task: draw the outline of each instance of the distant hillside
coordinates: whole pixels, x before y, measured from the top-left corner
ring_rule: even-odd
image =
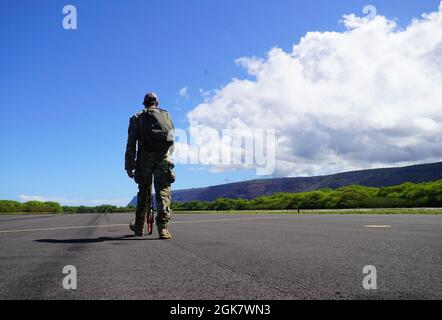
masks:
[[[363,170],[324,176],[268,179],[233,183],[202,188],[183,190],[178,190],[173,192],[173,200],[176,202],[187,202],[196,200],[205,201],[213,201],[218,198],[245,199],[253,199],[260,196],[270,195],[277,192],[303,192],[316,190],[326,188],[337,188],[350,185],[358,185],[372,187],[382,187],[398,185],[407,182],[419,183],[438,180],[442,180],[442,162],[430,164],[416,165],[405,167]],[[129,204],[136,205],[136,196]]]

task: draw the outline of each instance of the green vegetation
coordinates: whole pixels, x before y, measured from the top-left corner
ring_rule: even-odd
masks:
[[[82,206],[76,207],[72,207],[64,206],[63,208],[63,212],[66,213],[120,213],[124,213],[133,212],[135,211],[135,207],[131,206],[127,207],[120,207],[109,205],[100,205],[102,206],[90,207]]]
[[[14,201],[4,200],[0,200],[0,212],[5,213],[14,213],[18,212],[29,213],[62,213],[63,209],[58,203],[54,202],[47,202],[31,201],[23,203],[18,202]]]
[[[183,203],[174,203],[172,208],[176,211],[245,211],[268,210],[310,210],[319,209],[332,210],[339,209],[376,208],[419,208],[442,207],[442,180],[438,181],[418,184],[410,183],[406,183],[396,186],[380,188],[376,188],[359,186],[348,186],[336,189],[324,189],[315,191],[300,193],[276,193],[270,196],[259,197],[252,200],[220,198],[212,202],[207,202],[195,201]]]
[[[377,188],[358,186],[348,186],[336,189],[325,189],[301,193],[276,193],[270,196],[259,197],[252,200],[220,198],[212,202],[195,201],[183,203],[173,203],[173,209],[178,212],[224,212],[259,213],[272,211],[276,213],[295,213],[299,210],[308,210],[312,213],[361,213],[361,208],[383,210],[372,210],[367,212],[388,214],[405,213],[428,213],[441,214],[442,210],[413,210],[412,208],[442,208],[442,180],[419,184],[407,183],[396,186],[381,188]],[[75,207],[62,206],[54,202],[45,202],[31,201],[24,203],[14,201],[2,200],[0,204],[0,213],[120,213],[135,212],[135,207],[119,207],[108,205],[103,205],[95,207],[87,207],[83,206]],[[410,208],[406,210],[396,208]],[[332,210],[343,210],[338,212]]]
[[[297,211],[299,210],[240,210],[218,211],[175,211],[174,214],[224,214],[229,215],[242,214],[240,215],[279,214],[285,215],[294,214],[314,214],[316,215],[321,214],[326,215],[330,214],[341,215],[363,214],[380,215],[410,214],[419,215],[442,215],[442,208],[392,208],[388,209],[322,209],[312,210],[310,209]]]
[[[31,201],[23,203],[18,202],[14,201],[4,200],[0,200],[0,213],[112,213],[129,212],[133,212],[135,208],[133,207],[119,207],[108,205],[104,205],[93,207],[87,207],[83,206],[75,207],[62,206],[55,202],[47,202]]]

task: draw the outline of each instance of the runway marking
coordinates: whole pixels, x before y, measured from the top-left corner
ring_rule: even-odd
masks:
[[[392,228],[392,226],[388,225],[366,225],[363,227],[368,228]]]
[[[129,223],[125,224],[114,224],[104,225],[82,226],[63,227],[43,228],[30,229],[12,230],[0,230],[0,234],[32,232],[45,231],[71,230],[81,229],[102,228],[107,228],[128,227]],[[286,217],[280,216],[278,217],[267,217],[245,218],[234,218],[224,219],[202,220],[176,221],[170,224],[180,224],[195,223],[218,222],[240,221],[259,220],[288,218]]]

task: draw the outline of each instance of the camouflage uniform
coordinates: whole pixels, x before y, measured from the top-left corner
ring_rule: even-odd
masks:
[[[125,157],[125,169],[130,171],[135,170],[135,181],[138,185],[139,189],[137,206],[135,218],[135,228],[139,234],[143,233],[147,212],[151,203],[152,185],[152,177],[154,180],[154,185],[156,196],[157,216],[155,221],[159,231],[167,228],[170,221],[172,212],[171,207],[171,184],[175,181],[175,177],[173,169],[174,165],[171,159],[171,152],[172,148],[164,152],[150,151],[148,146],[143,145],[140,139],[139,126],[139,117],[145,111],[141,111],[133,116],[130,120],[128,132],[128,138]],[[163,112],[168,112],[163,110],[157,109]]]

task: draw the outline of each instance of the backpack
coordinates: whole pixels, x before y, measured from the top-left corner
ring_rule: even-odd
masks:
[[[174,126],[169,114],[167,111],[155,108],[147,109],[142,112],[139,117],[140,137],[141,142],[145,146],[147,150],[151,151],[166,152],[174,143]]]

